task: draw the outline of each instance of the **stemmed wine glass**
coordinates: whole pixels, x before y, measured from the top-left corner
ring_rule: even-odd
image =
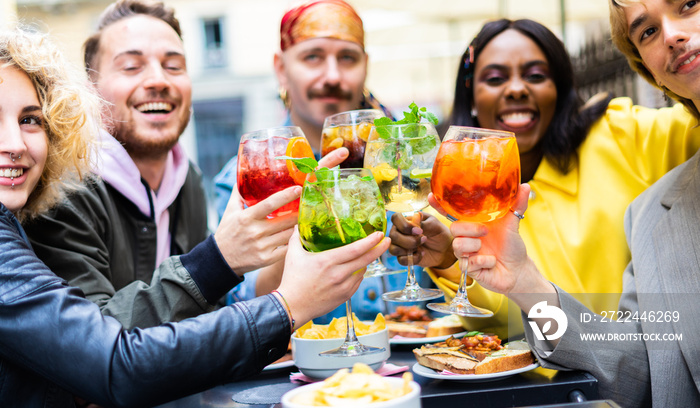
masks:
[[[337,149],[344,146],[349,150],[349,156],[338,166],[342,168],[363,168],[365,149],[370,130],[373,125],[374,119],[385,117],[384,111],[376,109],[361,109],[342,112],[326,117],[324,121],[321,142],[321,155],[324,156]],[[402,270],[390,270],[377,258],[367,266],[365,277],[379,276],[403,272]]]
[[[294,126],[284,126],[259,130],[247,133],[242,136],[237,157],[237,187],[242,198],[247,206],[252,206],[268,197],[274,193],[295,185],[303,185],[306,174],[298,170],[292,161],[282,160],[276,160],[277,156],[285,156],[297,158],[308,157],[313,158],[313,152],[301,128]],[[299,206],[299,199],[281,207],[270,214],[269,218],[296,212]]]
[[[430,183],[432,168],[440,143],[437,131],[432,123],[412,123],[375,126],[371,128],[365,152],[364,167],[371,169],[384,199],[387,210],[401,213],[414,225],[420,225],[420,211],[428,206],[428,195],[430,191]],[[434,299],[444,295],[440,290],[421,288],[416,280],[413,265],[413,253],[408,253],[407,280],[404,290],[385,293],[381,296],[386,301],[411,302]]]
[[[324,121],[321,142],[321,155],[324,156],[337,149],[344,146],[349,150],[349,156],[338,166],[341,168],[363,168],[365,146],[369,135],[370,129],[373,125],[374,119],[385,117],[384,113],[380,110],[376,109],[362,109],[342,112],[326,117]]]
[[[509,132],[457,126],[450,126],[441,145],[433,168],[431,184],[433,194],[436,200],[449,215],[459,220],[474,222],[489,222],[497,219],[508,213],[515,201],[520,181],[520,166],[518,148],[514,134]],[[430,303],[426,307],[438,312],[471,317],[489,317],[493,315],[491,311],[471,305],[467,296],[467,276],[468,256],[459,259],[461,275],[458,291],[450,303]]]
[[[309,174],[304,184],[299,211],[298,221],[301,240],[306,249],[312,252],[318,252],[346,245],[363,238],[377,231],[386,232],[386,213],[383,200],[378,187],[370,171],[364,168],[354,169],[335,169],[321,169]],[[323,356],[357,356],[384,352],[384,348],[372,347],[361,344],[356,336],[350,298],[346,301],[347,329],[345,341],[339,348],[320,353]]]

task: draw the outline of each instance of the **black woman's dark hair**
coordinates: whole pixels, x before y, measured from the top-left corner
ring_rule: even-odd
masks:
[[[576,90],[572,63],[570,57],[563,44],[550,30],[541,24],[528,19],[514,20],[502,19],[485,24],[465,52],[461,58],[456,82],[455,95],[451,116],[448,125],[480,127],[476,118],[472,116],[473,98],[474,65],[485,46],[497,35],[509,29],[515,30],[534,41],[545,55],[549,64],[549,71],[557,89],[557,100],[555,114],[544,136],[538,144],[537,148],[541,149],[543,155],[552,161],[562,173],[566,174],[571,168],[571,160],[575,157],[577,149],[585,139],[592,124],[604,114],[612,97],[608,96],[582,109],[583,103]]]

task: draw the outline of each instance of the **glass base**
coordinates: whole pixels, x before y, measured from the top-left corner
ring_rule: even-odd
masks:
[[[360,341],[350,342],[345,341],[341,346],[336,349],[330,350],[323,352],[319,353],[319,356],[328,357],[347,357],[367,355],[379,353],[383,352],[387,349],[364,345],[359,342]]]
[[[414,289],[404,289],[400,291],[389,292],[382,295],[382,299],[386,301],[399,302],[412,302],[436,299],[444,295],[442,291],[437,289],[431,289],[418,288]]]
[[[494,315],[492,311],[474,306],[467,302],[454,302],[448,303],[428,303],[426,307],[434,311],[446,314],[453,314],[466,317],[486,318]]]

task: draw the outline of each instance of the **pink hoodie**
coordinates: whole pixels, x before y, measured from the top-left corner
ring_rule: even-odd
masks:
[[[189,167],[189,161],[182,146],[178,143],[168,154],[164,175],[159,189],[157,193],[147,188],[142,181],[139,170],[123,146],[113,137],[105,131],[100,131],[103,147],[100,151],[96,173],[107,183],[113,187],[133,203],[146,216],[154,219],[157,226],[157,246],[156,265],[160,265],[170,254],[170,246],[171,238],[169,230],[169,213],[168,208],[175,200],[185,182]],[[153,204],[155,214],[151,214],[149,198],[150,194]]]

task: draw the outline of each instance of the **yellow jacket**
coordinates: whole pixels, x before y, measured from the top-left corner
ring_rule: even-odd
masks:
[[[595,123],[578,151],[578,161],[568,174],[563,175],[547,159],[543,160],[529,184],[532,190],[526,215],[520,224],[520,233],[527,247],[528,253],[544,276],[569,293],[576,294],[585,305],[594,311],[616,310],[622,287],[622,274],[630,259],[623,228],[623,218],[626,208],[637,196],[671,169],[689,159],[700,147],[700,128],[697,120],[679,104],[673,107],[656,110],[633,105],[629,98],[617,98],[612,100],[604,116]],[[463,319],[466,328],[497,333],[503,338],[515,336],[523,332],[519,310],[514,306],[507,308],[507,298],[484,289],[475,283],[470,286],[468,293],[471,303],[495,311],[494,317],[485,319]],[[451,299],[457,286],[431,273],[431,277]],[[509,322],[507,309],[511,309],[510,329],[506,330]]]

